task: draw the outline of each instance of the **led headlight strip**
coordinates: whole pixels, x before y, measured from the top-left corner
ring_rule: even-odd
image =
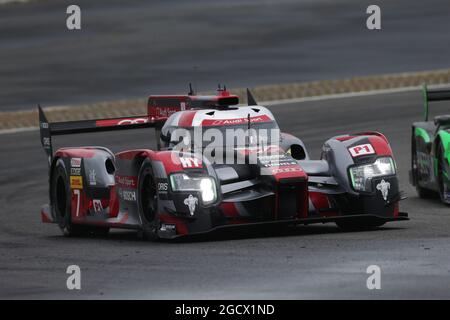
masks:
[[[357,166],[350,167],[349,170],[352,182],[353,188],[358,191],[363,191],[368,192],[372,191],[372,179],[376,177],[394,175],[396,172],[394,161],[391,157],[382,157],[377,159],[374,163]]]
[[[217,198],[217,193],[215,181],[212,177],[198,176],[190,176],[184,173],[171,174],[170,178],[171,186],[173,191],[187,191],[200,192],[203,204],[207,204],[215,202]]]

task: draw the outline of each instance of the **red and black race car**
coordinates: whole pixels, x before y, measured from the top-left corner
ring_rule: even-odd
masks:
[[[380,226],[389,221],[407,220],[407,214],[399,211],[400,194],[395,160],[386,137],[376,131],[337,136],[324,143],[320,160],[311,160],[303,142],[298,138],[280,131],[274,116],[267,108],[258,105],[248,90],[248,106],[238,106],[238,97],[221,88],[216,96],[197,96],[191,91],[188,95],[172,96],[149,96],[147,116],[136,117],[49,123],[42,109],[39,107],[41,141],[49,160],[49,188],[50,204],[43,207],[41,213],[43,222],[56,222],[66,235],[77,235],[88,232],[107,233],[110,228],[140,229],[147,238],[173,238],[186,235],[204,233],[221,228],[243,225],[284,224],[289,225],[334,222],[341,228],[370,228]],[[53,153],[51,136],[91,132],[154,127],[158,143],[156,150],[147,149],[127,150],[115,154],[103,147],[62,148]]]

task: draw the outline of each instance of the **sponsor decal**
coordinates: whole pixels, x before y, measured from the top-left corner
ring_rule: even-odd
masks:
[[[148,122],[148,118],[128,118],[124,119],[122,118],[118,118],[120,119],[100,120],[96,121],[96,126],[100,127],[107,126],[126,125],[141,124],[146,123]]]
[[[380,191],[384,200],[387,201],[388,201],[388,194],[390,187],[390,183],[385,181],[383,178],[380,183],[376,185],[376,189]]]
[[[180,110],[179,107],[156,107],[155,115],[157,116],[164,117],[168,117],[173,114],[179,111]],[[183,104],[185,109],[184,109],[181,110],[185,110],[186,109],[186,105],[183,101],[180,105],[183,109]]]
[[[161,192],[167,192],[168,190],[168,183],[166,182],[159,182],[158,185],[158,191]]]
[[[188,208],[191,216],[193,216],[195,211],[196,206],[198,203],[198,198],[191,195],[191,194],[185,199],[184,200],[184,204],[189,207]]]
[[[41,124],[41,128],[44,129],[48,129],[49,127],[48,123],[46,122],[42,122]]]
[[[363,145],[358,145],[347,149],[349,150],[349,151],[353,158],[354,157],[362,156],[364,155],[375,154],[375,151],[372,145],[370,144],[361,144]]]
[[[89,172],[89,185],[91,186],[95,186],[97,184],[96,177],[96,173],[94,169],[90,169]]]
[[[259,162],[260,162],[263,167],[276,167],[289,166],[296,165],[299,163],[289,156],[283,155],[269,155],[267,156],[262,156],[258,157]]]
[[[71,189],[83,189],[83,181],[82,176],[70,176],[70,185]]]
[[[103,208],[101,200],[97,199],[94,199],[93,202],[93,208],[95,213],[99,213],[103,211]]]
[[[248,118],[246,117],[247,118],[226,119],[218,119],[214,120],[210,119],[206,119],[202,121],[202,126],[215,126],[234,125],[247,124],[248,122]],[[265,122],[271,121],[270,117],[266,116],[268,115],[264,115],[262,116],[251,117],[250,119],[250,123]]]
[[[201,168],[202,166],[201,161],[198,159],[194,157],[181,157],[179,158],[183,168]]]
[[[297,167],[280,168],[272,168],[271,173],[272,171],[272,174],[286,173],[291,172],[299,172],[303,170],[300,167],[296,166]]]
[[[118,193],[121,198],[126,201],[136,201],[136,192],[131,190],[127,190],[119,189]]]
[[[71,175],[76,176],[80,176],[81,174],[81,168],[71,168]]]
[[[137,188],[137,178],[133,176],[122,176],[116,175],[115,178],[116,184],[125,188],[130,188],[134,189]]]
[[[43,144],[45,148],[49,148],[51,146],[51,142],[50,138],[46,137],[43,137]]]
[[[148,122],[148,118],[138,118],[136,119],[125,119],[118,122],[118,125],[124,125],[135,124],[146,123]]]
[[[161,224],[160,232],[161,231],[175,231],[176,229],[176,225],[174,224],[170,224],[165,223]]]
[[[71,167],[81,167],[81,158],[71,158]]]

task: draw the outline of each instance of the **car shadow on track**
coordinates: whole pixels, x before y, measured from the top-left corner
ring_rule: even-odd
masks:
[[[422,198],[418,196],[408,196],[407,200],[409,204],[417,205],[428,208],[438,208],[436,209],[444,208],[448,208],[449,206],[442,202],[442,201],[439,196],[439,195],[436,194],[436,196],[431,196],[427,198]]]
[[[162,243],[185,243],[206,242],[223,241],[268,238],[296,237],[343,233],[341,234],[367,232],[386,232],[404,229],[400,227],[386,226],[364,230],[354,230],[350,231],[341,229],[333,225],[315,225],[310,226],[268,227],[241,227],[230,230],[217,230],[205,234],[185,236],[173,239],[160,239],[155,242]],[[105,236],[85,235],[70,239],[95,240],[95,239],[110,240],[122,242],[143,242],[143,239],[139,232],[131,230],[114,230]],[[62,236],[51,236],[48,238],[61,240],[60,239],[66,237]]]
[[[382,227],[365,230],[356,230],[350,231],[344,230],[332,225],[327,226],[323,225],[317,226],[301,226],[278,228],[251,228],[247,229],[245,228],[237,230],[220,230],[204,235],[195,235],[178,238],[173,242],[181,243],[202,242],[217,241],[240,240],[262,238],[271,238],[294,237],[308,236],[329,234],[367,232],[385,232],[403,228],[393,227]]]

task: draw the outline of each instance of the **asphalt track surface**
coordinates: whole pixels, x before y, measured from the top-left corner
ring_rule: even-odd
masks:
[[[238,298],[253,299],[304,298],[357,299],[450,298],[450,210],[437,199],[427,200],[419,199],[407,180],[410,158],[410,123],[421,118],[421,100],[419,91],[298,103],[281,104],[270,107],[284,130],[303,138],[313,157],[318,157],[323,141],[334,135],[365,130],[379,130],[386,134],[396,155],[402,190],[406,191],[409,198],[401,203],[401,209],[410,213],[411,221],[391,223],[374,231],[364,232],[342,232],[334,224],[296,227],[287,233],[267,230],[228,233],[176,243],[143,241],[138,239],[134,231],[114,231],[106,238],[67,238],[61,235],[57,225],[40,224],[39,206],[47,202],[47,167],[44,153],[41,149],[37,131],[0,135],[0,298],[62,298],[66,299],[93,298],[174,298],[185,299]],[[153,146],[152,131],[144,129],[106,134],[57,137],[56,146],[105,145],[116,151],[128,148]],[[79,265],[82,273],[82,288],[79,292],[66,290],[66,268],[73,264]],[[381,290],[367,290],[366,285],[366,268],[373,264],[380,266],[382,274]],[[439,104],[432,109],[437,113],[444,113],[448,106]]]
[[[380,0],[376,2],[382,9],[382,31],[369,31],[366,27],[366,8],[374,2],[370,0],[251,0],[201,1],[87,0],[40,0],[24,4],[14,3],[0,6],[0,111],[34,108],[37,103],[47,106],[146,96],[150,94],[186,93],[188,83],[193,81],[199,90],[212,90],[219,83],[225,83],[229,87],[242,87],[268,84],[342,78],[352,76],[449,68],[450,44],[448,36],[450,25],[448,0],[398,0],[394,1]],[[66,7],[75,2],[82,9],[82,31],[68,31],[66,27]]]

